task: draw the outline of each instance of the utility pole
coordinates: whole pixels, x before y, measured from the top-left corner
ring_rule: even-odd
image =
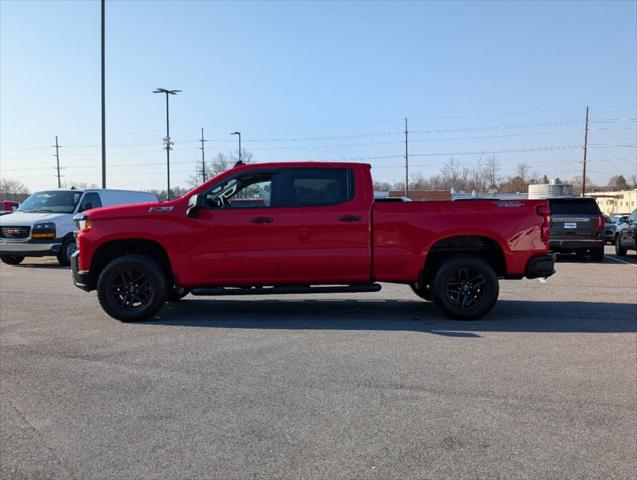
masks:
[[[56,134],[55,141],[55,146],[54,146],[56,150],[55,157],[56,155],[56,165],[58,184],[58,188],[61,188],[61,179],[60,168],[59,153],[59,149],[60,147],[58,141],[58,137]]]
[[[101,0],[101,143],[102,165],[102,188],[106,189],[106,136],[105,113],[105,0]]]
[[[586,172],[587,152],[588,132],[589,112],[589,108],[587,105],[586,109],[585,126],[585,135],[584,152],[583,163],[582,186],[582,191],[581,196],[585,196],[586,182]]]
[[[405,197],[409,197],[409,180],[408,147],[408,120],[409,119],[405,118],[405,156],[404,154],[405,162]]]
[[[200,148],[202,152],[202,177],[203,183],[207,182],[206,181],[206,174],[205,157],[205,153],[204,144],[207,140],[204,139],[204,129],[202,126],[201,131],[201,146]]]

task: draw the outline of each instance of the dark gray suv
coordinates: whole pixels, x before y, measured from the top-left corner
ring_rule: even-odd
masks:
[[[624,256],[627,254],[627,250],[637,250],[637,209],[635,209],[625,223],[618,229],[615,246],[615,251],[618,256]]]
[[[604,217],[594,199],[589,197],[566,197],[562,198],[549,198],[551,220],[550,241],[550,247],[554,252],[567,253],[588,254],[595,261],[602,261],[604,257]]]

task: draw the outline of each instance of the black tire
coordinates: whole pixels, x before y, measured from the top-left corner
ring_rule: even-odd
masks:
[[[590,253],[591,259],[592,260],[596,262],[602,262],[604,258],[604,247],[598,247],[600,248],[595,248],[591,249]]]
[[[423,299],[427,301],[432,301],[431,288],[428,284],[423,287],[419,287],[417,283],[411,283],[410,286],[413,292],[418,296]]]
[[[619,236],[616,237],[615,246],[615,252],[617,256],[622,256],[622,257],[627,255],[627,249],[621,246],[621,241],[619,237]]]
[[[492,267],[486,262],[480,258],[472,255],[459,255],[448,258],[435,273],[431,289],[433,300],[449,318],[463,320],[474,320],[482,317],[492,309],[496,302],[499,294],[499,285],[497,277]]]
[[[180,288],[172,288],[167,295],[167,301],[170,302],[176,302],[180,300],[186,296],[190,293],[190,289],[182,287],[178,287]]]
[[[17,265],[21,263],[24,259],[26,257],[22,256],[12,255],[2,255],[0,259],[3,263],[10,265]]]
[[[167,297],[166,279],[161,267],[151,258],[140,255],[129,255],[115,259],[106,266],[99,276],[97,283],[97,293],[100,304],[106,313],[112,317],[124,322],[133,322],[142,321],[148,318],[158,311],[163,305]]]
[[[77,248],[75,238],[71,237],[65,239],[62,245],[61,252],[57,255],[57,259],[60,265],[65,266],[69,266],[71,262],[71,257]]]

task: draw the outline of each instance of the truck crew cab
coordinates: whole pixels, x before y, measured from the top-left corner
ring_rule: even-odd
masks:
[[[546,200],[449,202],[374,202],[370,165],[351,163],[286,162],[238,166],[217,176],[177,200],[161,203],[90,210],[76,216],[78,251],[71,256],[74,284],[87,291],[97,290],[99,302],[108,315],[123,321],[141,321],[156,313],[167,300],[176,300],[190,292],[194,295],[257,295],[281,293],[369,292],[381,290],[380,281],[407,284],[420,298],[434,301],[450,318],[477,319],[491,310],[499,294],[498,278],[516,279],[552,276],[555,257],[548,252],[549,230],[549,210]],[[241,205],[240,198],[262,199],[250,205]]]

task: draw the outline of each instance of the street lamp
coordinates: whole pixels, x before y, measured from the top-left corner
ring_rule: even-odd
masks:
[[[230,135],[238,135],[239,147],[239,156],[238,158],[240,163],[242,158],[241,147],[241,134],[239,131],[235,131],[235,132],[230,133]]]
[[[170,200],[171,198],[170,185],[170,151],[172,148],[173,142],[171,142],[169,130],[169,95],[175,95],[182,90],[170,90],[162,88],[158,88],[152,93],[164,93],[166,97],[166,136],[163,140],[167,154],[167,199]]]

